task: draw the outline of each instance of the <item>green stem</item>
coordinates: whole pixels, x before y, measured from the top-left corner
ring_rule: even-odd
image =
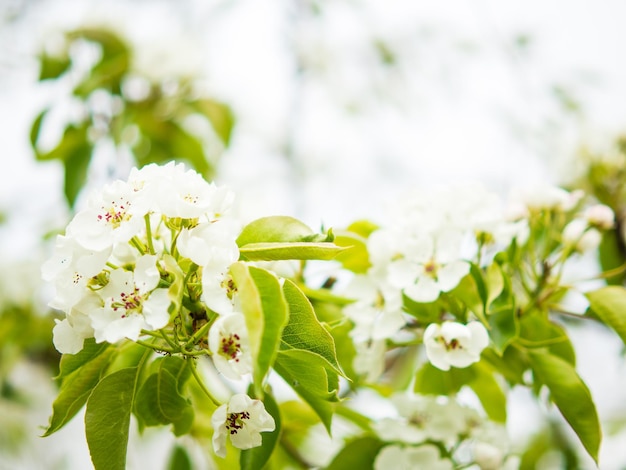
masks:
[[[130,241],[133,246],[139,251],[141,255],[144,255],[146,252],[145,248],[141,242],[137,237],[138,236],[134,236]]]
[[[156,351],[167,352],[165,353],[173,354],[177,352],[178,351],[173,350],[173,349],[161,346],[141,340],[134,341],[138,344]]]
[[[186,349],[191,346],[192,346],[198,341],[201,336],[206,335],[208,331],[216,317],[209,320],[199,329],[194,333],[184,345],[184,349]]]
[[[153,244],[151,227],[150,220],[150,214],[146,214],[144,217],[146,229],[146,234],[149,252],[149,253],[153,255],[155,254],[155,250]]]
[[[339,405],[335,407],[335,412],[339,415],[345,418],[362,429],[367,432],[372,432],[372,419],[352,409],[345,406]]]
[[[201,389],[214,404],[218,407],[222,405],[213,395],[209,390],[204,383],[202,379],[198,374],[195,362],[192,360],[190,363],[190,368],[193,376]]]

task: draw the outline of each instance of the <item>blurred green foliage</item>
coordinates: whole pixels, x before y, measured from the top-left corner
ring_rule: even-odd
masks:
[[[217,157],[230,141],[234,118],[230,108],[224,103],[199,93],[193,77],[179,76],[160,80],[149,77],[134,68],[132,46],[116,33],[102,29],[79,29],[65,33],[63,51],[53,53],[42,51],[38,57],[40,65],[39,81],[62,81],[69,75],[78,76],[80,58],[75,46],[86,43],[96,45],[101,53],[89,71],[76,81],[71,92],[74,101],[82,104],[83,113],[80,118],[66,124],[59,142],[53,149],[41,150],[40,137],[52,108],[43,109],[32,123],[30,141],[37,159],[41,161],[59,160],[63,163],[65,172],[64,192],[69,205],[73,206],[80,190],[84,187],[95,146],[105,139],[113,142],[117,150],[125,149],[131,152],[138,167],[151,163],[164,163],[170,160],[183,160],[208,179],[213,179]],[[189,128],[189,118],[199,118],[208,123],[207,132],[192,132]]]
[[[570,184],[571,188],[581,189],[612,209],[615,215],[615,226],[604,233],[599,253],[599,258],[603,271],[614,271],[615,275],[607,277],[607,283],[615,285],[623,285],[626,281],[626,272],[621,268],[626,262],[626,136],[619,136],[615,140],[611,150],[603,152],[595,152],[585,148],[580,150],[579,160],[583,167],[580,177]]]

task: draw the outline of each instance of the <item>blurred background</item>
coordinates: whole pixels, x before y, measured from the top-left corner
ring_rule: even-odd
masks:
[[[381,219],[386,203],[408,189],[477,180],[505,197],[511,187],[543,182],[565,185],[585,175],[584,154],[612,154],[626,126],[626,71],[622,55],[626,40],[623,22],[626,6],[619,0],[496,1],[306,0],[110,0],[0,0],[0,133],[3,146],[0,183],[0,469],[88,469],[90,463],[80,418],[49,438],[41,439],[56,391],[53,380],[59,358],[51,343],[53,316],[46,306],[51,294],[40,279],[39,266],[49,256],[55,233],[60,232],[91,189],[117,177],[125,179],[131,166],[177,158],[236,191],[238,211],[244,219],[274,214],[292,215],[315,227],[342,227],[359,218]],[[606,428],[601,455],[602,469],[625,469],[626,373],[619,338],[593,327],[572,333],[580,345],[579,370],[591,390]],[[509,431],[521,449],[542,429],[535,401],[514,389]],[[131,444],[129,468],[161,468],[168,455],[168,436],[153,432]],[[547,455],[540,468],[560,468],[562,457]]]

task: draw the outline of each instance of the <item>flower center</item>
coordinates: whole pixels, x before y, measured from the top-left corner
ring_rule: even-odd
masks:
[[[114,312],[116,312],[120,309],[124,310],[120,318],[124,318],[133,313],[141,313],[142,309],[143,296],[139,294],[139,289],[135,287],[133,291],[128,293],[122,292],[121,291],[118,302],[113,299],[111,306]]]
[[[438,336],[437,341],[440,343],[445,347],[447,351],[464,349],[463,348],[463,346],[458,339],[455,338],[451,339],[448,343],[442,336]]]
[[[428,261],[423,265],[424,269],[424,273],[434,279],[436,279],[437,275],[438,266],[434,259],[432,259]]]
[[[197,195],[193,195],[188,193],[183,198],[184,201],[191,204],[197,204],[199,200],[199,198]]]
[[[110,207],[101,206],[102,212],[97,217],[98,221],[102,221],[113,226],[113,228],[118,228],[122,223],[131,219],[131,216],[127,212],[131,202],[120,199],[120,201],[112,201]]]
[[[225,424],[227,429],[231,435],[237,434],[238,430],[242,429],[245,424],[244,420],[250,419],[250,415],[248,411],[244,411],[239,413],[230,413],[227,418]]]
[[[240,336],[234,333],[227,336],[223,336],[221,339],[221,343],[220,354],[231,360],[238,362],[240,357],[242,353],[241,348]]]

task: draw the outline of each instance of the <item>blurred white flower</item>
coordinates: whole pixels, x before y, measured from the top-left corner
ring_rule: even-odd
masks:
[[[385,362],[386,344],[385,340],[371,340],[373,341],[355,342],[354,345],[356,350],[356,354],[353,360],[353,367],[356,373],[364,375],[364,380],[369,383],[376,382],[384,370]]]
[[[451,461],[447,459],[442,459],[438,448],[431,444],[426,444],[416,447],[409,447],[397,445],[389,445],[384,447],[378,454],[374,462],[374,470],[387,470],[391,469],[400,470],[413,470],[417,469],[440,470],[453,470],[453,465]]]
[[[275,430],[275,420],[265,409],[263,402],[251,399],[248,395],[240,393],[232,396],[228,404],[224,404],[217,408],[210,419],[214,430],[212,441],[215,454],[223,458],[226,456],[226,441],[229,436],[234,447],[241,449],[248,449],[262,445],[261,432],[270,432]]]
[[[489,336],[482,323],[475,321],[465,325],[455,322],[447,321],[440,324],[432,323],[425,330],[423,339],[427,356],[432,365],[446,372],[452,366],[460,368],[467,367],[473,363],[479,361],[481,352],[489,344]]]
[[[468,434],[481,421],[475,410],[460,405],[455,401],[436,397],[402,393],[396,393],[389,399],[398,411],[399,417],[395,418],[385,418],[375,423],[374,427],[377,433],[383,440],[391,442],[401,442],[409,444],[417,444],[430,440],[442,442],[447,445],[456,442],[460,435]]]
[[[587,208],[584,213],[584,216],[590,225],[598,228],[602,230],[607,230],[613,227],[615,223],[615,214],[611,208],[602,204],[596,204]]]
[[[406,323],[402,310],[402,300],[400,290],[392,288],[386,284],[385,279],[378,276],[372,275],[371,270],[369,275],[356,275],[346,287],[342,294],[346,298],[357,299],[354,303],[347,305],[343,310],[344,314],[353,321],[355,325],[350,334],[357,343],[371,340],[379,340],[389,338],[396,334]]]
[[[210,329],[208,337],[209,349],[211,352],[214,363],[219,372],[228,378],[235,380],[239,380],[245,375],[252,372],[252,359],[249,347],[248,333],[243,314],[238,313],[219,316]]]
[[[578,218],[573,220],[567,224],[563,230],[562,236],[563,242],[567,246],[571,246],[578,252],[583,253],[594,249],[598,247],[601,241],[602,236],[598,230],[594,228],[589,228],[588,222],[586,220]]]

